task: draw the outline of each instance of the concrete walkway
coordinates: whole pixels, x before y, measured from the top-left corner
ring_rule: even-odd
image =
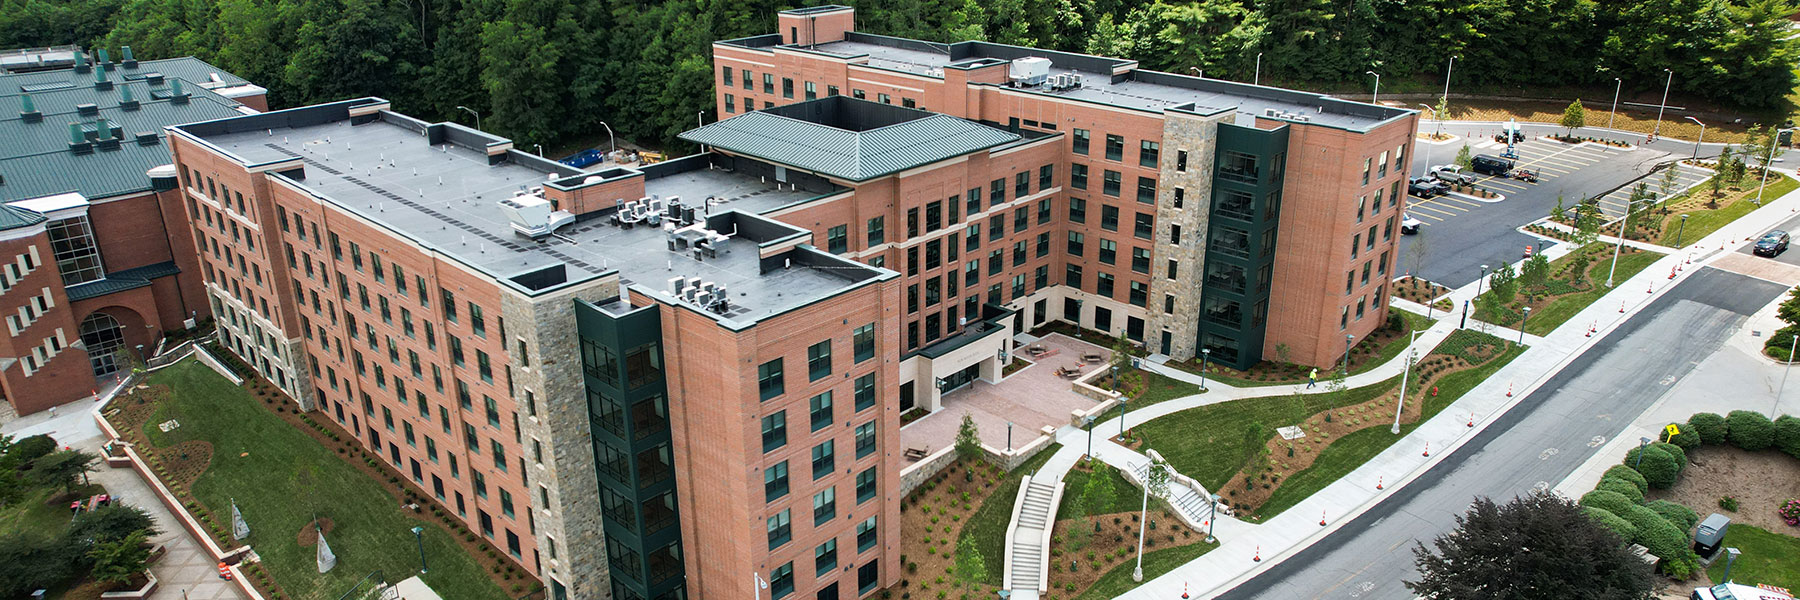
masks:
[[[1678,250],[1637,274],[1545,336],[1528,339],[1532,347],[1453,404],[1359,468],[1267,522],[1254,524],[1220,518],[1216,524],[1221,547],[1127,593],[1124,598],[1172,598],[1186,591],[1197,599],[1216,596],[1323,537],[1404,485],[1455,450],[1567,364],[1673,284],[1721,255],[1729,242],[1759,233],[1767,224],[1800,209],[1800,191],[1768,202],[1766,206],[1704,238],[1687,250]],[[1208,381],[1211,393],[1172,400],[1125,413],[1126,425],[1140,423],[1186,409],[1230,400],[1310,392],[1302,385],[1239,388]],[[1061,477],[1083,454],[1089,432],[1065,426],[1056,435],[1063,447],[1039,470],[1039,477]],[[1092,441],[1096,457],[1117,468],[1132,468],[1148,458],[1102,439]],[[1350,387],[1360,387],[1397,375],[1404,365],[1404,355],[1345,380]],[[1458,321],[1450,315],[1435,322],[1415,343],[1413,349],[1428,351],[1454,331]],[[1447,295],[1458,306],[1474,297],[1485,281],[1479,281]],[[1150,365],[1154,371],[1197,384],[1200,376],[1159,365]],[[1093,427],[1103,437],[1119,430],[1119,416]],[[1569,244],[1559,244],[1544,251],[1552,259],[1570,252]],[[1666,276],[1679,262],[1684,267],[1673,282]],[[1324,514],[1327,525],[1320,527],[1316,514]],[[1377,480],[1385,482],[1383,491],[1374,489]],[[1553,482],[1540,482],[1541,489],[1549,489]],[[1598,331],[1589,337],[1590,325]],[[1323,385],[1310,391],[1323,392]]]

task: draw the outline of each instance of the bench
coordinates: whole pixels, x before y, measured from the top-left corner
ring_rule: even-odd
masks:
[[[1081,357],[1084,362],[1091,363],[1097,363],[1101,362],[1105,359],[1101,354],[1089,352],[1090,353],[1083,353]]]
[[[903,452],[906,459],[913,461],[917,461],[926,458],[929,454],[928,448],[908,448]]]

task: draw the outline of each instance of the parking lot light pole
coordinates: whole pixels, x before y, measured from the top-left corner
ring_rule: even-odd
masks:
[[[1260,85],[1260,64],[1263,53],[1259,52],[1256,57],[1255,71],[1253,77],[1253,85]]]
[[[1422,333],[1427,330],[1416,330],[1411,332],[1409,340],[1408,349],[1399,400],[1397,403],[1395,419],[1390,432],[1396,435],[1400,434],[1400,421],[1405,399],[1410,372],[1416,353],[1416,349],[1412,348],[1418,334]]]
[[[1612,103],[1612,107],[1609,112],[1608,129],[1612,128],[1614,120],[1616,116],[1616,109],[1622,87],[1622,79],[1615,77],[1615,97]]]
[[[1523,315],[1519,332],[1519,345],[1523,346],[1523,338],[1525,334],[1525,330],[1531,311],[1531,307],[1527,306],[1523,308]]]
[[[1616,272],[1617,261],[1621,251],[1624,239],[1624,223],[1630,219],[1633,207],[1628,206],[1626,214],[1620,222],[1621,226],[1615,247],[1615,251],[1609,271],[1606,287],[1611,288],[1614,284],[1614,275]]]
[[[1431,112],[1433,119],[1438,121],[1438,130],[1441,132],[1442,121],[1436,113],[1435,107],[1422,103],[1418,105]],[[1428,144],[1425,156],[1425,168],[1430,169],[1430,159],[1434,144]],[[1431,141],[1435,142],[1438,134],[1434,133]]]
[[[1785,388],[1785,382],[1794,362],[1794,353],[1797,347],[1800,347],[1800,335],[1791,336],[1789,356],[1787,360],[1782,379],[1778,387],[1778,390],[1770,414],[1773,415],[1777,414],[1780,399]],[[1771,419],[1776,418],[1771,415]]]
[[[1443,94],[1441,97],[1443,101],[1447,102],[1448,89],[1450,84],[1451,76],[1454,66],[1454,62],[1457,57],[1453,55],[1449,60],[1446,72],[1446,76]]]
[[[476,129],[480,131],[480,113],[468,107],[459,105],[455,108],[468,112],[474,116],[476,123]]]
[[[1701,126],[1700,134],[1695,143],[1692,158],[1697,160],[1698,152],[1702,143],[1706,129],[1706,124],[1691,116],[1685,116],[1688,120],[1692,121]]]
[[[1680,225],[1678,229],[1678,238],[1676,246],[1677,248],[1681,247],[1685,229],[1685,224],[1689,216],[1689,215],[1685,213],[1680,216]]]
[[[1365,73],[1371,75],[1375,78],[1375,82],[1372,94],[1371,103],[1378,105],[1378,99],[1380,80],[1380,74],[1379,74],[1371,70]]]
[[[613,133],[609,125],[604,122],[599,123],[608,134],[609,140],[609,160],[612,153],[616,152],[616,141]]]
[[[1665,68],[1664,70],[1668,75],[1662,100],[1659,104],[1659,109],[1656,124],[1650,136],[1657,136],[1660,132],[1660,126],[1666,106],[1669,90],[1672,83],[1672,70]]]
[[[1796,128],[1785,128],[1776,130],[1770,134],[1771,136],[1769,157],[1765,160],[1762,171],[1762,175],[1755,204],[1759,207],[1762,203],[1763,191],[1766,186],[1769,172],[1774,158],[1775,152],[1779,145],[1779,135],[1783,132],[1792,132]]]

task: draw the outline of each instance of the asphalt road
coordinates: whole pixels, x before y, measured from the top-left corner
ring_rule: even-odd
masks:
[[[1707,267],[1669,291],[1566,367],[1474,439],[1412,483],[1322,540],[1220,597],[1227,600],[1264,599],[1305,599],[1410,600],[1414,597],[1401,581],[1415,576],[1411,547],[1454,529],[1454,520],[1476,496],[1507,499],[1539,487],[1552,487],[1578,467],[1725,341],[1733,328],[1785,290],[1779,285]]]
[[[1559,194],[1565,198],[1565,205],[1572,208],[1580,198],[1599,194],[1647,173],[1653,165],[1673,158],[1671,152],[1679,150],[1666,142],[1632,151],[1587,147],[1575,147],[1539,140],[1536,136],[1564,131],[1560,127],[1526,124],[1527,140],[1518,144],[1520,168],[1536,171],[1542,178],[1536,185],[1510,180],[1485,181],[1476,184],[1505,195],[1505,201],[1485,203],[1442,197],[1426,200],[1409,198],[1410,211],[1424,223],[1420,234],[1402,238],[1395,274],[1417,271],[1423,278],[1458,288],[1479,278],[1482,263],[1492,266],[1522,259],[1524,246],[1537,244],[1538,238],[1517,232],[1516,228],[1549,215]],[[1474,153],[1499,155],[1503,147],[1480,148],[1476,145],[1491,144],[1498,127],[1483,128],[1451,123],[1444,130],[1465,139],[1443,146],[1415,143],[1412,165],[1414,175],[1426,173],[1432,165],[1451,163],[1463,140],[1469,142]],[[1603,209],[1609,214],[1622,213],[1622,195],[1603,201]],[[1423,259],[1415,269],[1413,245],[1423,242],[1427,248]],[[1684,154],[1692,148],[1690,144],[1678,146]]]
[[[1764,258],[1768,260],[1773,260],[1792,265],[1800,266],[1800,249],[1791,240],[1789,249],[1772,258]],[[1782,230],[1787,232],[1792,236],[1800,233],[1800,215],[1788,219],[1774,226],[1765,229],[1760,233],[1766,233],[1772,230]],[[1740,244],[1735,250],[1739,253],[1754,256],[1752,249],[1754,240]]]

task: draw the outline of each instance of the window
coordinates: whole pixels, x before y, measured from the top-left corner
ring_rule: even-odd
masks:
[[[1072,256],[1082,256],[1084,249],[1084,242],[1085,238],[1084,234],[1077,232],[1068,232],[1068,242],[1067,253]]]
[[[1115,279],[1111,274],[1102,272],[1097,274],[1097,282],[1096,293],[1101,296],[1109,298],[1113,296]]]
[[[871,323],[856,328],[853,332],[853,359],[855,363],[860,363],[873,357],[875,344],[874,333],[875,324]]]
[[[906,108],[916,108],[917,105],[915,100],[911,98],[903,97],[902,100],[902,106]]]
[[[839,225],[831,227],[827,230],[827,251],[833,254],[842,254],[848,250],[847,237],[847,225]]]
[[[1141,307],[1146,306],[1147,302],[1148,287],[1144,284],[1140,282],[1133,281],[1129,283],[1129,303],[1135,306]]]
[[[815,446],[811,450],[813,479],[818,479],[830,474],[834,468],[835,462],[835,447],[834,440],[827,440]]]
[[[758,366],[758,378],[760,395],[762,400],[767,400],[779,395],[784,392],[782,359],[778,358]]]
[[[1039,167],[1038,174],[1038,188],[1040,192],[1054,186],[1054,165],[1044,165]]]
[[[1137,200],[1142,203],[1152,204],[1155,202],[1157,179],[1146,177],[1138,177],[1137,194]]]
[[[827,85],[827,92],[828,96],[836,96],[840,95],[840,90],[839,86],[833,85]]]
[[[53,254],[65,287],[100,279],[105,276],[99,251],[86,215],[52,221],[47,227]]]
[[[1215,251],[1242,258],[1248,258],[1250,246],[1249,232],[1231,227],[1214,226],[1210,236],[1209,250]]]
[[[1006,183],[1004,178],[990,180],[989,189],[989,207],[1000,205],[1006,201],[1005,194]]]
[[[817,97],[817,90],[816,83],[809,81],[804,83],[805,97],[806,100],[815,100]]]
[[[1256,156],[1240,152],[1227,150],[1220,153],[1220,161],[1218,175],[1227,179],[1249,183],[1256,183],[1259,179],[1259,171],[1258,160]]]
[[[765,502],[771,502],[784,496],[789,492],[789,469],[787,461],[782,461],[765,470]]]
[[[1085,199],[1079,198],[1069,198],[1069,220],[1073,223],[1085,223],[1085,218],[1086,212],[1085,207],[1086,203]]]
[[[1188,161],[1188,152],[1185,150],[1178,150],[1175,168],[1176,172],[1186,172]]]
[[[1140,212],[1135,214],[1134,231],[1134,236],[1141,239],[1151,239],[1153,235],[1154,223],[1154,215],[1150,213],[1144,213]]]
[[[1071,138],[1072,142],[1072,149],[1074,153],[1082,155],[1088,155],[1091,133],[1086,129],[1074,128]]]
[[[1149,274],[1150,252],[1149,248],[1135,247],[1132,250],[1132,262],[1131,267],[1134,272]]]
[[[833,407],[833,393],[828,390],[811,398],[809,402],[810,412],[811,430],[815,432],[832,424],[834,420]]]
[[[876,397],[875,390],[875,375],[871,373],[857,378],[854,383],[854,410],[858,412],[865,410],[874,406]]]
[[[1364,166],[1362,171],[1361,180],[1361,185],[1367,185],[1370,181],[1373,159],[1369,158],[1365,158]]]
[[[1099,240],[1099,251],[1098,258],[1101,263],[1110,265],[1116,263],[1117,246],[1115,241],[1104,239]]]
[[[866,92],[861,89],[853,89],[852,93],[852,97],[859,100],[863,100],[866,99]]]
[[[877,469],[880,467],[872,467],[857,474],[855,481],[855,487],[857,499],[857,503],[860,504],[874,497],[876,493],[877,477]]]
[[[733,68],[729,66],[723,66],[721,78],[722,84],[726,87],[730,87],[734,85]]]
[[[1108,134],[1105,139],[1105,156],[1106,160],[1115,161],[1121,161],[1124,144],[1123,136]]]
[[[1029,172],[1020,172],[1015,174],[1014,195],[1015,198],[1021,198],[1030,195],[1030,176]]]
[[[1145,167],[1158,167],[1160,148],[1160,143],[1155,141],[1143,140],[1140,143],[1139,165]]]
[[[629,350],[625,358],[625,366],[628,385],[632,388],[640,387],[649,384],[659,377],[661,372],[660,355],[657,344],[653,342]]]
[[[770,73],[765,73],[763,76],[763,93],[768,94],[774,94],[774,75]]]
[[[856,531],[858,547],[858,552],[865,552],[875,545],[877,534],[877,517],[873,516],[858,524]]]
[[[876,450],[876,425],[874,421],[862,425],[856,426],[854,430],[855,436],[855,450],[857,459],[861,459]]]
[[[831,362],[831,340],[825,340],[809,347],[807,351],[808,357],[808,363],[809,379],[815,381],[831,374],[832,369]]]
[[[868,220],[867,225],[867,245],[871,247],[885,243],[885,226],[883,217],[875,217]]]
[[[1065,285],[1078,289],[1081,287],[1082,271],[1080,266],[1073,264],[1066,265],[1065,281]]]
[[[885,93],[878,93],[878,101],[883,104],[892,104],[892,100],[890,95]]]
[[[1075,189],[1086,190],[1088,183],[1088,166],[1083,164],[1075,163],[1071,165],[1071,178],[1070,185]]]
[[[764,453],[780,448],[786,444],[786,427],[785,410],[763,417],[762,422],[762,434]]]
[[[828,487],[813,496],[813,507],[815,527],[821,526],[836,516],[835,507],[835,487]]]
[[[791,541],[791,509],[782,511],[767,519],[767,530],[768,548],[773,549],[779,547]],[[791,593],[791,567],[783,567],[790,570],[788,587]],[[772,586],[776,584],[772,576]],[[781,572],[778,568],[777,573]]]
[[[754,90],[753,73],[748,69],[742,69],[741,76],[742,88],[746,90]],[[746,103],[747,109],[753,109],[748,102]]]
[[[1108,196],[1119,197],[1121,188],[1122,175],[1119,171],[1105,170],[1103,173],[1103,194]]]

